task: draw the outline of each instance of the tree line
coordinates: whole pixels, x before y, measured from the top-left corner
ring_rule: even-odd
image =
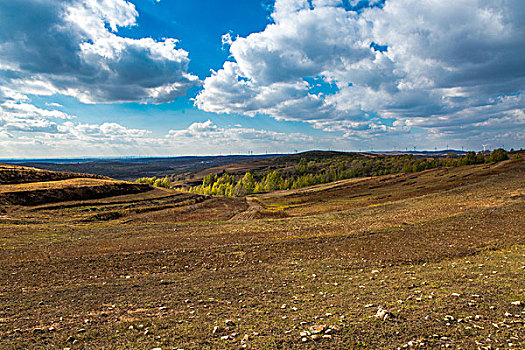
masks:
[[[496,149],[491,154],[468,152],[463,156],[451,155],[445,158],[416,158],[411,155],[385,156],[378,156],[371,158],[366,158],[361,155],[347,156],[338,156],[328,159],[308,160],[302,157],[298,163],[285,165],[280,169],[269,169],[259,172],[248,171],[243,175],[235,175],[225,172],[218,174],[209,174],[205,176],[201,185],[191,187],[186,191],[207,195],[241,196],[278,190],[294,189],[351,178],[386,175],[391,174],[417,172],[435,168],[448,167],[496,162],[508,159],[508,153],[502,149]]]

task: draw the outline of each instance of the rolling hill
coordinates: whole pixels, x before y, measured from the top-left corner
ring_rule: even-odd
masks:
[[[433,169],[418,172],[349,179],[302,188],[233,198],[199,195],[158,188],[136,193],[122,193],[101,198],[70,199],[35,205],[4,204],[0,221],[0,347],[6,349],[29,348],[149,348],[220,349],[241,348],[264,349],[391,349],[415,347],[430,348],[524,348],[525,288],[523,277],[525,265],[525,160],[518,158],[502,162]],[[107,179],[88,179],[92,181],[114,181]]]
[[[99,198],[132,193],[139,193],[151,190],[152,188],[146,185],[114,180],[100,176],[94,175],[79,174],[68,172],[57,172],[25,167],[0,164],[0,204],[5,205],[23,205],[25,206],[58,202],[76,200],[83,200],[95,198]]]

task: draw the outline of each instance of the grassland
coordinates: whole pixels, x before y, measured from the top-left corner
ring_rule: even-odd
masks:
[[[524,327],[525,311],[525,160],[515,159],[499,163],[428,170],[423,172],[346,180],[300,189],[254,195],[247,198],[210,197],[159,189],[86,199],[64,198],[51,204],[4,203],[0,223],[0,349],[38,348],[107,349],[224,349],[241,348],[264,349],[391,349],[404,348],[525,349]],[[23,185],[34,190],[45,185]]]

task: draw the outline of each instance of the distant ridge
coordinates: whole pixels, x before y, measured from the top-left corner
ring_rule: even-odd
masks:
[[[369,153],[384,155],[398,155],[409,154],[417,156],[446,156],[450,154],[460,155],[464,155],[469,151],[463,151],[451,149],[446,150],[426,151],[370,151]]]
[[[0,160],[0,162],[38,168],[53,171],[64,171],[87,174],[97,174],[120,180],[125,180],[132,181],[140,177],[161,177],[188,172],[196,172],[206,168],[240,162],[284,156],[281,154],[268,154],[266,155],[238,155],[162,157],[114,158],[84,158],[61,159],[13,160]]]

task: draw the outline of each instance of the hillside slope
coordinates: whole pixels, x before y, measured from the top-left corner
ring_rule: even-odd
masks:
[[[70,172],[51,171],[28,167],[6,164],[0,164],[0,185],[5,184],[15,184],[46,181],[56,181],[77,178],[84,178],[107,179],[106,177],[88,174],[81,174]]]
[[[146,185],[113,180],[102,176],[50,171],[24,167],[0,164],[0,205],[22,205],[26,206],[75,200],[81,200],[144,192],[152,190],[150,186]]]
[[[31,206],[10,206],[0,218],[0,349],[30,348],[203,349],[395,349],[402,348],[525,349],[523,323],[525,316],[525,160],[515,159],[498,163],[428,170],[423,172],[346,180],[299,189],[252,195],[248,199],[202,196],[162,189],[129,195]]]

